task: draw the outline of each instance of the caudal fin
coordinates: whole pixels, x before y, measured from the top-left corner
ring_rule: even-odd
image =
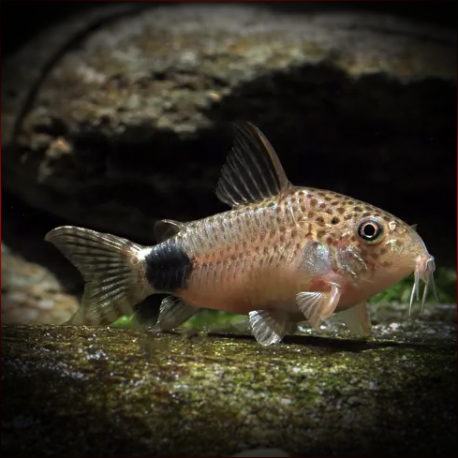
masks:
[[[67,324],[102,325],[110,324],[123,315],[134,313],[134,306],[143,300],[154,291],[147,281],[145,273],[145,257],[149,249],[123,238],[112,235],[74,226],[61,226],[51,231],[46,235],[45,240],[50,242],[58,248],[70,262],[76,266],[82,275],[86,283],[81,305],[79,309]]]

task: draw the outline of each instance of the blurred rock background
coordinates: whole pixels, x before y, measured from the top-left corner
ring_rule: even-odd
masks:
[[[160,365],[142,357],[131,331],[111,329],[6,326],[2,330],[2,385],[6,401],[2,406],[2,455],[15,456],[104,456],[171,456],[183,452],[190,456],[254,456],[269,449],[273,456],[348,456],[356,450],[359,456],[456,456],[456,174],[456,2],[269,2],[218,4],[190,2],[2,2],[2,36],[1,134],[2,148],[2,324],[53,324],[65,322],[77,308],[82,288],[81,277],[56,249],[42,240],[47,231],[61,224],[77,224],[126,236],[142,243],[154,243],[152,228],[157,219],[191,220],[225,209],[213,192],[231,140],[229,122],[241,118],[258,124],[276,148],[293,183],[331,189],[378,205],[417,226],[439,268],[436,276],[442,304],[429,303],[422,314],[417,306],[410,318],[407,306],[411,278],[373,298],[374,335],[367,342],[349,338],[343,326],[332,320],[316,333],[304,326],[298,336],[288,337],[283,345],[263,352],[247,334],[246,324],[236,316],[229,327],[227,314],[204,313],[187,325],[212,330],[208,338],[186,341],[171,335],[155,338]],[[24,15],[35,18],[24,27]]]
[[[54,275],[56,293],[79,294],[82,285],[79,276],[42,238],[56,224],[76,224],[123,235],[143,243],[153,243],[152,226],[157,219],[191,220],[226,209],[213,195],[219,172],[231,142],[229,123],[237,119],[251,120],[264,131],[277,150],[293,183],[331,189],[363,199],[419,225],[418,229],[440,267],[456,269],[455,223],[456,99],[456,34],[448,3],[416,6],[362,5],[358,2],[330,5],[324,2],[273,3],[210,5],[165,5],[158,1],[148,7],[127,2],[106,3],[94,9],[77,3],[28,5],[30,14],[42,18],[30,29],[16,28],[23,11],[12,3],[3,8],[4,32],[2,67],[3,244],[11,251],[7,258],[2,254],[2,270],[8,278],[29,277],[28,261],[32,270],[44,268],[43,275]],[[33,306],[33,295],[25,298],[10,281],[2,280],[2,295],[6,299],[1,318],[15,323],[22,316],[12,305]],[[24,313],[23,322],[57,320],[65,313],[47,314]],[[49,284],[38,280],[37,287],[49,301]],[[69,299],[64,308],[67,314],[76,307],[76,299]],[[11,263],[16,254],[21,261]]]
[[[18,311],[42,300],[40,294],[24,296],[12,278],[28,278],[30,269],[54,276],[55,285],[71,294],[81,292],[81,280],[72,268],[43,241],[44,234],[57,224],[77,224],[123,235],[144,243],[154,243],[152,227],[157,218],[194,219],[226,209],[215,197],[214,188],[231,141],[228,123],[236,119],[247,119],[259,125],[275,146],[293,183],[328,188],[371,202],[417,225],[439,266],[455,268],[456,35],[445,3],[433,8],[422,4],[414,9],[379,4],[364,6],[347,1],[343,6],[304,2],[285,5],[173,5],[156,4],[152,8],[117,1],[95,9],[74,3],[50,6],[29,4],[30,14],[42,18],[35,26],[19,32],[16,26],[23,12],[11,3],[3,11],[5,21],[2,63],[3,243],[12,253],[2,257],[2,271],[9,280],[2,280],[2,318],[14,322],[21,319]],[[23,321],[58,321],[76,307],[76,297],[63,306],[66,312],[24,312]],[[42,287],[45,304],[49,304],[49,284],[38,280],[35,293]]]

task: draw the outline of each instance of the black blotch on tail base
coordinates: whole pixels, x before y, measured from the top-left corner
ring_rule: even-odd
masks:
[[[175,239],[170,239],[160,244],[154,246],[150,254],[148,254],[145,260],[146,264],[146,275],[148,280],[156,291],[172,293],[179,289],[185,289],[192,270],[192,262],[186,251],[180,242]]]

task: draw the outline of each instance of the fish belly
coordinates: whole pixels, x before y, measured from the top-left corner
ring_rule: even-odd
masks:
[[[190,303],[203,308],[217,309],[237,313],[247,313],[252,310],[267,309],[283,309],[287,310],[291,308],[297,310],[295,303],[295,296],[299,290],[295,276],[286,270],[270,268],[261,268],[247,264],[245,269],[236,262],[232,264],[222,264],[218,266],[210,266],[194,270],[186,290],[180,292],[180,296]]]
[[[231,244],[217,246],[213,249],[194,257],[192,273],[186,288],[179,292],[183,298],[194,305],[204,308],[218,309],[238,313],[246,313],[253,310],[268,309],[285,309],[292,308],[296,311],[295,296],[303,287],[304,274],[296,268],[296,244],[288,243],[285,238],[273,233],[268,237],[261,233],[257,239],[245,241],[241,238]]]
[[[268,309],[290,309],[297,311],[295,296],[306,287],[307,275],[304,269],[298,269],[298,260],[307,242],[304,237],[297,233],[295,222],[292,218],[288,219],[290,212],[283,209],[279,216],[278,209],[259,206],[232,211],[192,223],[183,237],[183,243],[192,259],[192,272],[185,287],[178,292],[183,299],[198,307],[224,310],[236,313],[246,313],[253,310]]]

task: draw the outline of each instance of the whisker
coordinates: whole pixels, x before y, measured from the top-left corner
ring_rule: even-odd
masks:
[[[418,270],[419,269],[415,269],[414,285],[413,286],[410,298],[409,309],[409,318],[411,314],[411,310],[415,296],[418,302],[419,298],[419,290],[420,274]]]
[[[426,281],[425,284],[422,297],[421,308],[421,313],[423,313],[424,309],[424,307],[427,296],[429,284]]]
[[[430,281],[431,289],[435,300],[438,304],[440,303],[440,299],[439,299],[435,284],[434,276],[435,275],[431,274]]]
[[[411,293],[410,297],[409,308],[409,318],[411,314],[411,310],[412,306],[415,296],[416,289],[417,285],[416,282],[414,282]]]

